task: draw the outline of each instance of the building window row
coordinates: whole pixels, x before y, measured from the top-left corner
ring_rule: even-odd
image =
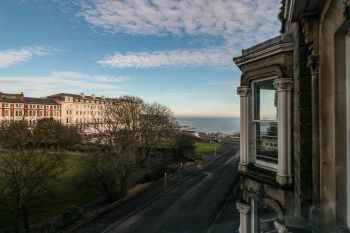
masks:
[[[16,117],[20,117],[23,116],[23,111],[21,110],[15,110],[15,115]]]

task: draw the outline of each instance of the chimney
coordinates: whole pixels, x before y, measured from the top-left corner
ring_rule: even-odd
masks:
[[[84,93],[80,93],[80,95],[83,99],[85,96],[85,94]]]
[[[105,100],[104,94],[103,96],[102,94],[101,99]]]
[[[94,100],[95,98],[95,94],[92,94],[91,96]]]

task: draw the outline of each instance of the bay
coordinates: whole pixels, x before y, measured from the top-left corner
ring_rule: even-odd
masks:
[[[176,118],[180,125],[185,126],[191,126],[195,128],[195,131],[199,132],[210,133],[217,133],[232,134],[236,132],[239,132],[240,128],[240,122],[239,118],[219,117],[178,117]]]

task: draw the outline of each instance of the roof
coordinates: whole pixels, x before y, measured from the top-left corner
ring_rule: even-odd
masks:
[[[265,41],[248,48],[242,50],[242,55],[237,57],[234,57],[233,60],[239,67],[244,64],[261,59],[261,58],[282,52],[291,51],[293,50],[293,46],[292,39],[291,35],[286,34],[282,34],[282,35],[277,36]]]
[[[14,98],[4,97],[0,99],[0,102],[9,103],[15,103],[32,104],[36,104],[53,105],[59,105],[59,104],[51,99],[41,98],[26,97],[20,98]]]
[[[58,94],[51,95],[46,98],[55,98],[55,97],[60,99],[63,100],[63,97],[67,96],[69,97],[73,97],[75,99],[82,99],[80,100],[86,99],[93,100],[110,101],[114,101],[118,99],[114,98],[106,98],[102,96],[101,97],[90,95],[78,94],[64,93],[56,93]]]
[[[58,103],[51,99],[45,98],[44,98],[24,97],[24,94],[22,93],[19,94],[7,93],[0,92],[0,102],[11,103],[20,103],[37,104],[41,104],[58,105]]]
[[[246,49],[243,49],[242,51],[242,55],[249,55],[256,52],[282,43],[291,42],[292,40],[290,36],[280,35],[277,36],[260,43]]]
[[[52,95],[46,97],[61,97],[65,96],[74,97],[81,97],[81,96],[77,94],[63,93],[59,93]]]
[[[39,104],[56,105],[60,105],[52,99],[46,98],[38,98],[28,97],[24,97],[24,102],[30,104]]]

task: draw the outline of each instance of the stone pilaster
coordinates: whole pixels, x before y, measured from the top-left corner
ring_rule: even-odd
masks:
[[[311,79],[312,85],[312,144],[312,167],[313,189],[313,205],[310,211],[310,218],[315,228],[319,226],[319,220],[320,191],[320,169],[319,136],[319,126],[320,128],[319,119],[319,55],[310,55],[308,58],[308,66],[311,71],[312,81]]]
[[[279,184],[283,185],[292,184],[291,157],[291,93],[293,85],[292,79],[283,78],[279,78],[274,81],[274,86],[278,92],[278,147],[278,168],[277,173],[276,180]]]
[[[246,86],[241,86],[237,88],[237,94],[240,95],[240,159],[239,170],[242,171],[246,171],[248,165],[251,160],[250,158],[249,135],[249,96],[250,88]]]
[[[250,211],[251,209],[249,205],[244,204],[240,202],[237,202],[237,206],[236,206],[240,213],[240,225],[239,232],[242,233],[251,233],[251,220]]]

